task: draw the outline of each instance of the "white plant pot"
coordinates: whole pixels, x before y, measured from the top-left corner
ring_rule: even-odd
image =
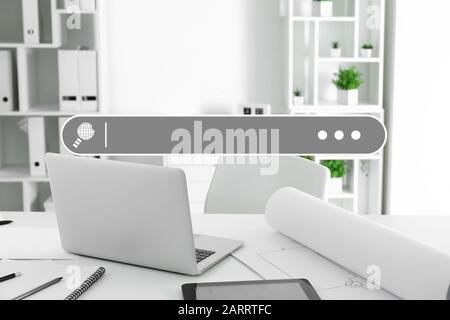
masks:
[[[333,195],[340,194],[343,192],[343,178],[331,178],[329,184],[329,194]]]
[[[306,17],[311,17],[312,15],[312,0],[298,0],[298,12],[299,16]]]
[[[313,1],[313,10],[314,16],[325,17],[329,17],[333,16],[333,1]]]
[[[340,58],[342,54],[342,49],[340,48],[336,49],[332,48],[330,50],[330,54],[332,58]]]
[[[301,97],[293,97],[293,102],[295,106],[300,106],[304,105],[304,98],[303,96]]]
[[[355,90],[338,90],[338,104],[343,105],[353,106],[358,104],[359,96],[359,92],[356,88]]]
[[[373,55],[373,49],[361,49],[361,56],[364,58],[371,58]]]

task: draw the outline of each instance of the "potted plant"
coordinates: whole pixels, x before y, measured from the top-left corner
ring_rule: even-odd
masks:
[[[327,160],[320,163],[329,169],[331,173],[331,179],[329,185],[329,191],[328,189],[329,194],[339,194],[343,192],[343,188],[344,178],[347,172],[347,166],[345,161],[341,160]]]
[[[315,16],[325,17],[329,17],[333,16],[333,0],[314,0],[313,3],[313,11]]]
[[[298,0],[299,15],[304,17],[308,17],[312,16],[312,0]]]
[[[337,58],[341,57],[342,51],[340,43],[337,41],[333,41],[331,45],[331,57],[336,58]]]
[[[362,75],[356,68],[353,66],[347,69],[339,68],[339,73],[335,74],[336,78],[333,82],[338,90],[338,103],[344,105],[357,105],[358,103],[359,93],[358,88],[363,84]]]
[[[364,58],[371,58],[373,54],[373,48],[374,48],[372,44],[370,43],[364,43],[361,49],[361,56]]]
[[[297,88],[293,92],[293,102],[295,106],[300,106],[304,104],[304,96],[302,90],[301,90]]]

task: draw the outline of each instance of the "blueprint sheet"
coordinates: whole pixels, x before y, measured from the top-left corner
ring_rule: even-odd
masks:
[[[268,232],[264,235],[260,234],[257,236],[250,235],[246,237],[244,247],[234,253],[233,256],[248,266],[266,280],[303,278],[309,280],[318,293],[322,300],[393,300],[399,298],[381,289],[369,289],[366,280],[339,266],[319,255],[313,251],[275,231]]]

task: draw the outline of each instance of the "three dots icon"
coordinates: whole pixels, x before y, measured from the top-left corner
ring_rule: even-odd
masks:
[[[345,136],[345,134],[342,130],[338,130],[334,132],[334,139],[338,141],[340,141],[344,140]],[[326,141],[329,137],[329,133],[325,130],[322,130],[318,132],[318,139],[322,141]],[[360,131],[356,130],[354,130],[351,134],[351,139],[355,141],[359,141],[361,139],[362,135]]]

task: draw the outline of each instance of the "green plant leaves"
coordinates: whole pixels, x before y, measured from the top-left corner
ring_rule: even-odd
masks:
[[[293,95],[296,97],[301,97],[303,96],[303,92],[299,89],[295,89],[293,92]]]
[[[321,164],[329,169],[331,173],[331,177],[334,178],[341,178],[346,176],[347,170],[347,165],[345,161],[341,160],[326,160],[321,162]]]
[[[338,89],[345,90],[353,90],[357,89],[364,83],[362,79],[362,74],[357,70],[355,66],[346,69],[340,68],[339,67],[339,72],[334,75],[337,77],[334,81],[333,79],[333,84],[335,84]]]
[[[342,178],[346,176],[347,172],[347,162],[343,160],[323,160],[325,161],[321,161],[321,164],[329,169],[331,173],[331,177],[334,178]],[[312,156],[302,156],[300,157],[306,160],[314,161],[314,157]]]

